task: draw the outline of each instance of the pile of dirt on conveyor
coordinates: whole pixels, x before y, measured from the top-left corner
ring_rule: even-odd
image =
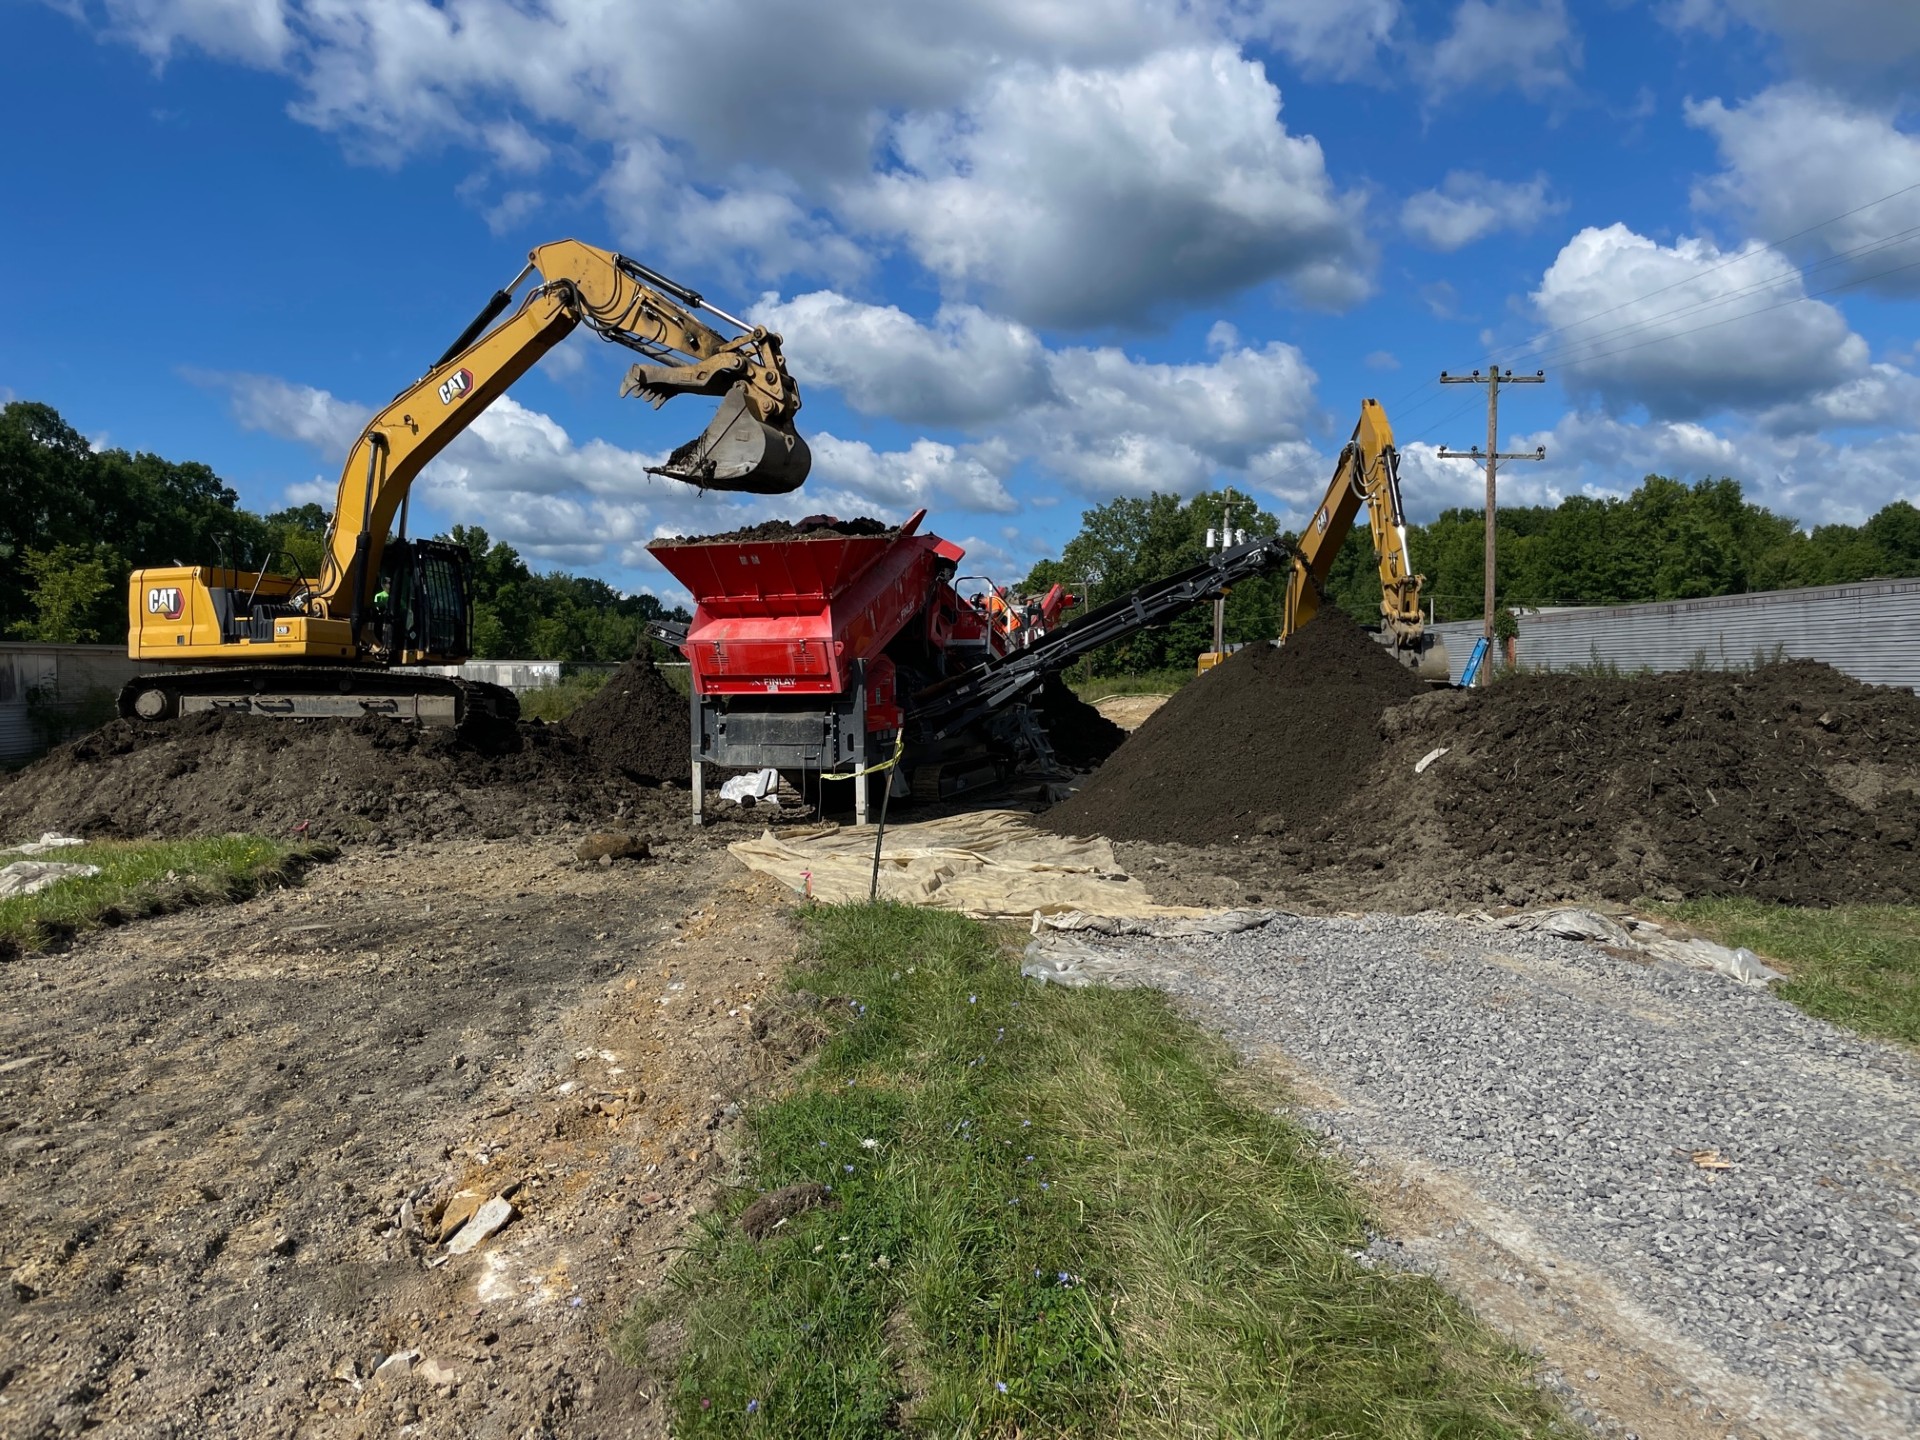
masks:
[[[853,538],[893,534],[898,527],[876,519],[861,516],[843,520],[834,516],[816,515],[795,522],[772,520],[730,532],[672,540],[664,543],[692,545],[696,544],[828,538],[832,537]]]
[[[245,832],[336,840],[401,841],[464,837],[503,838],[549,833],[580,825],[641,824],[680,816],[685,792],[665,790],[602,764],[576,740],[551,727],[527,723],[473,739],[387,720],[297,721],[202,713],[158,725],[121,719],[50,753],[0,786],[0,839],[28,838],[48,830],[106,836],[175,836]],[[678,712],[676,731],[685,749],[685,712]]]
[[[1045,680],[1035,705],[1057,758],[1068,767],[1081,770],[1091,769],[1105,762],[1128,737],[1128,732],[1083,700],[1057,675],[1051,675]]]
[[[1620,900],[1740,894],[1793,904],[1914,903],[1920,894],[1920,700],[1911,691],[1864,685],[1820,663],[1790,662],[1743,674],[1701,672],[1628,678],[1522,675],[1480,692],[1436,696],[1390,714],[1387,728],[1400,732],[1376,780],[1374,814],[1351,811],[1344,828],[1378,843],[1374,856],[1441,899],[1523,902],[1596,895]],[[1416,778],[1412,764],[1439,745],[1449,752]]]
[[[1339,611],[1328,609],[1281,647],[1253,644],[1181,689],[1121,745],[1081,791],[1045,814],[1040,822],[1063,834],[1101,833],[1114,839],[1195,844],[1229,844],[1318,822],[1341,807],[1363,785],[1384,748],[1379,719],[1387,707],[1425,691],[1422,683]]]
[[[685,781],[691,777],[689,700],[673,689],[651,659],[636,656],[613,673],[604,685],[562,722],[562,730],[604,769],[647,781]]]

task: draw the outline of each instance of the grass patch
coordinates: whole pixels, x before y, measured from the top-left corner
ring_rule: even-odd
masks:
[[[0,960],[60,943],[80,932],[200,904],[242,899],[272,885],[294,883],[308,865],[331,858],[335,851],[324,845],[290,845],[262,837],[232,836],[163,842],[91,842],[30,857],[0,856],[0,865],[22,858],[99,866],[99,875],[66,879],[36,893],[0,900]]]
[[[537,719],[551,724],[562,721],[582,704],[602,689],[612,672],[607,669],[577,672],[563,677],[555,683],[521,691],[518,695],[521,717],[528,720]]]
[[[1562,1433],[1521,1356],[1477,1326],[1431,1280],[1362,1266],[1367,1220],[1339,1171],[1215,1043],[1152,992],[1043,988],[1023,979],[993,933],[955,914],[882,905],[815,908],[807,917],[807,952],[791,983],[824,997],[833,1034],[792,1091],[750,1116],[757,1189],[811,1181],[833,1187],[830,1206],[798,1215],[756,1245],[732,1221],[753,1191],[708,1218],[663,1290],[628,1317],[618,1344],[667,1387],[679,1435],[864,1437],[896,1434],[1034,1436],[1518,1436]]]
[[[1143,672],[1139,674],[1082,679],[1067,677],[1070,685],[1079,698],[1089,704],[1106,697],[1129,695],[1171,695],[1197,676],[1193,668]]]
[[[1790,977],[1774,987],[1777,993],[1811,1014],[1870,1036],[1920,1045],[1920,907],[1859,906],[1807,909],[1732,897],[1663,907],[1664,913],[1722,944],[1746,947],[1781,964]]]

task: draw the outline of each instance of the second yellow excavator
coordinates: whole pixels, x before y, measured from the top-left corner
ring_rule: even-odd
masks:
[[[1317,614],[1333,565],[1363,504],[1367,507],[1381,591],[1379,639],[1399,661],[1433,684],[1449,681],[1449,657],[1443,643],[1427,630],[1421,606],[1422,576],[1412,571],[1399,479],[1399,457],[1386,413],[1378,400],[1366,398],[1350,441],[1345,445],[1323,499],[1293,549],[1280,638],[1282,642]],[[1210,651],[1199,658],[1202,673],[1225,657]]]
[[[182,669],[140,677],[122,690],[121,714],[151,721],[208,709],[308,718],[382,714],[444,725],[518,710],[509,691],[404,668],[457,665],[471,655],[472,606],[465,551],[452,543],[406,539],[408,491],[424,466],[579,323],[647,358],[629,370],[621,392],[658,406],[682,393],[721,397],[721,408],[704,431],[650,472],[704,488],[780,495],[801,486],[811,455],[792,425],[801,402],[776,334],[736,319],[691,290],[620,254],[566,239],[536,248],[515,280],[495,295],[439,359],[369,422],[346,457],[317,577],[202,565],[133,571],[129,586],[129,656]],[[692,313],[703,308],[739,333],[724,336]],[[524,281],[539,276],[510,318],[500,322]]]

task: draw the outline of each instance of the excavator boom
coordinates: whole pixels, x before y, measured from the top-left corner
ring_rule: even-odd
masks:
[[[450,544],[406,538],[407,497],[423,468],[580,323],[641,355],[621,389],[658,407],[679,394],[718,396],[722,404],[706,430],[650,471],[703,488],[778,494],[798,489],[809,471],[810,451],[792,427],[801,399],[781,353],[780,337],[708,305],[701,296],[626,257],[569,239],[537,247],[515,280],[498,292],[429,369],[369,420],[348,453],[316,578],[192,565],[134,571],[129,588],[129,655],[189,669],[134,681],[122,696],[122,712],[154,720],[200,708],[301,716],[382,713],[457,724],[474,713],[504,713],[512,698],[422,676],[374,682],[365,675],[393,666],[458,664],[471,654],[472,609],[465,552]],[[694,314],[705,309],[735,333],[724,333]],[[535,274],[539,280],[515,302],[515,293]]]
[[[1307,623],[1317,612],[1327,579],[1362,504],[1366,505],[1381,588],[1381,637],[1399,657],[1428,679],[1447,680],[1447,654],[1427,632],[1420,602],[1424,577],[1412,572],[1398,473],[1398,456],[1390,423],[1378,400],[1367,398],[1349,443],[1344,448],[1325,496],[1302,535],[1287,591],[1283,637]]]

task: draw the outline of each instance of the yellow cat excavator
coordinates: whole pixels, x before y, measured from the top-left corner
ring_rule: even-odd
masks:
[[[1320,505],[1300,537],[1288,585],[1282,636],[1290,635],[1316,615],[1331,569],[1362,503],[1367,507],[1381,590],[1379,640],[1423,679],[1444,683],[1449,679],[1448,654],[1439,639],[1427,632],[1420,601],[1424,577],[1412,572],[1398,474],[1398,455],[1385,411],[1376,399],[1363,399],[1360,417]]]
[[[704,432],[650,471],[703,488],[779,495],[800,487],[810,469],[809,449],[792,427],[801,397],[782,356],[780,336],[737,319],[636,261],[571,239],[540,246],[514,281],[496,294],[437,361],[370,421],[348,453],[317,577],[201,565],[136,570],[129,585],[130,657],[187,668],[141,677],[123,688],[120,713],[148,721],[213,709],[301,718],[388,715],[438,725],[518,712],[510,691],[401,668],[456,665],[471,655],[472,605],[466,551],[452,543],[406,539],[407,493],[422,468],[579,323],[647,358],[629,370],[621,392],[658,406],[682,393],[721,397],[720,409]],[[725,336],[691,313],[703,308],[739,333]],[[525,281],[538,274],[513,315],[495,325]]]

